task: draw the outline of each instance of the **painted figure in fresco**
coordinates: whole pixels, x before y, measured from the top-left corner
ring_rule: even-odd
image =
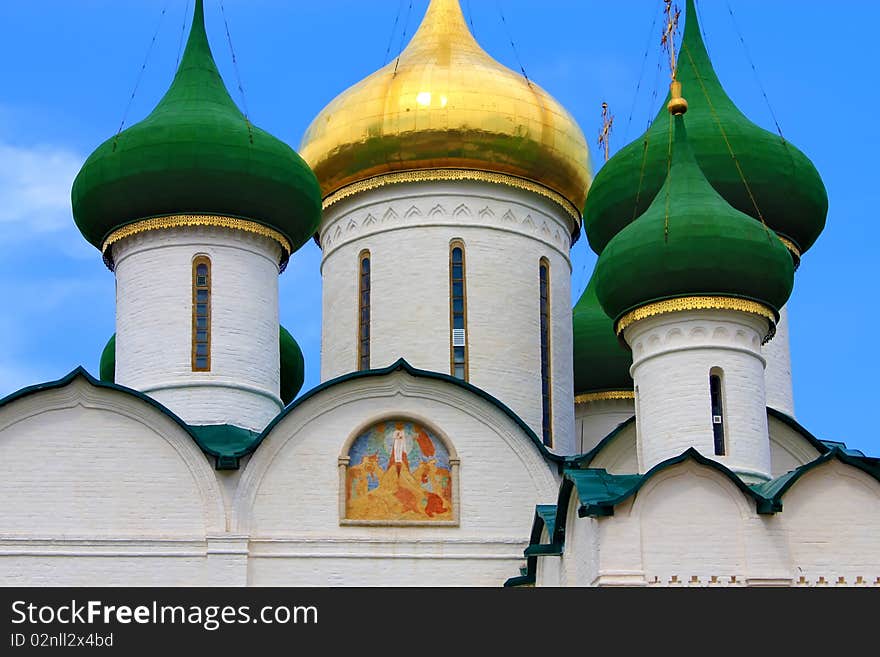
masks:
[[[392,436],[393,440],[392,447],[388,467],[396,466],[397,474],[400,475],[404,466],[408,472],[410,468],[406,448],[406,435],[403,423],[397,423]]]
[[[448,452],[443,444],[422,427],[410,422],[396,420],[377,424],[362,433],[350,448],[351,464],[347,470],[347,485],[346,518],[358,520],[420,521],[429,520],[449,520],[453,518],[452,486]]]

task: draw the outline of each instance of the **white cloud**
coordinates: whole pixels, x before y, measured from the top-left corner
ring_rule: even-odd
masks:
[[[18,241],[37,234],[43,235],[68,229],[72,222],[70,196],[72,183],[84,160],[81,156],[68,150],[49,146],[21,147],[0,143],[0,242]]]

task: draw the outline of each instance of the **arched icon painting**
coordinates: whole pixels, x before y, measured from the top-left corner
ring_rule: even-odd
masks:
[[[425,428],[411,421],[396,420],[377,423],[355,439],[349,453],[350,459],[346,474],[346,520],[405,522],[453,521],[452,504],[452,483],[448,451],[442,441]]]

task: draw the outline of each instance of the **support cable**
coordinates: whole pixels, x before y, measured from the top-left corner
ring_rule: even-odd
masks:
[[[236,77],[238,91],[239,91],[244,112],[245,121],[247,125],[250,142],[252,145],[254,141],[253,131],[253,127],[250,121],[245,93],[240,73],[237,62],[237,58],[235,53],[227,19],[223,0],[220,0],[221,13],[224,21],[225,30],[230,51],[234,70]]]
[[[137,76],[135,84],[125,109],[117,132],[114,138],[112,149],[114,153],[117,147],[118,139],[124,128],[126,121],[149,61],[152,52],[157,41],[159,32],[164,18],[167,12],[167,3],[162,10],[155,30],[142,66]]]

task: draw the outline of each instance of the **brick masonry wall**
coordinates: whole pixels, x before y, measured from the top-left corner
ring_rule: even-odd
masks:
[[[761,339],[766,331],[766,319],[735,311],[687,311],[661,315],[638,321],[626,329],[626,339],[632,347],[634,360],[632,371],[637,393],[636,407],[640,471],[645,472],[658,463],[680,454],[690,447],[711,456],[745,477],[767,479],[771,472],[764,383],[764,363],[760,350]],[[722,392],[726,440],[725,455],[715,457],[709,378],[712,368],[719,368],[723,373]]]
[[[548,258],[551,272],[551,362],[554,452],[575,453],[573,403],[570,236],[573,227],[562,209],[537,194],[500,186],[473,182],[398,184],[362,193],[329,207],[321,227],[323,292],[322,374],[324,381],[357,369],[358,273],[359,255],[364,248],[371,252],[371,368],[385,367],[401,357],[416,367],[450,374],[449,250],[452,239],[460,239],[465,243],[469,381],[497,397],[520,415],[540,436],[541,432],[541,404],[539,258]]]
[[[149,232],[130,237],[114,246],[117,284],[116,382],[150,394],[191,424],[233,424],[252,429],[261,429],[281,410],[278,305],[278,265],[281,249],[271,240],[239,231],[215,228],[182,228]],[[193,372],[191,364],[192,336],[192,265],[195,256],[204,254],[211,258],[211,372]]]
[[[766,361],[765,379],[766,384],[767,405],[775,409],[794,417],[794,405],[792,375],[792,369],[789,340],[789,322],[787,305],[780,311],[780,319],[777,325],[776,334],[772,340],[762,347],[761,351]]]

